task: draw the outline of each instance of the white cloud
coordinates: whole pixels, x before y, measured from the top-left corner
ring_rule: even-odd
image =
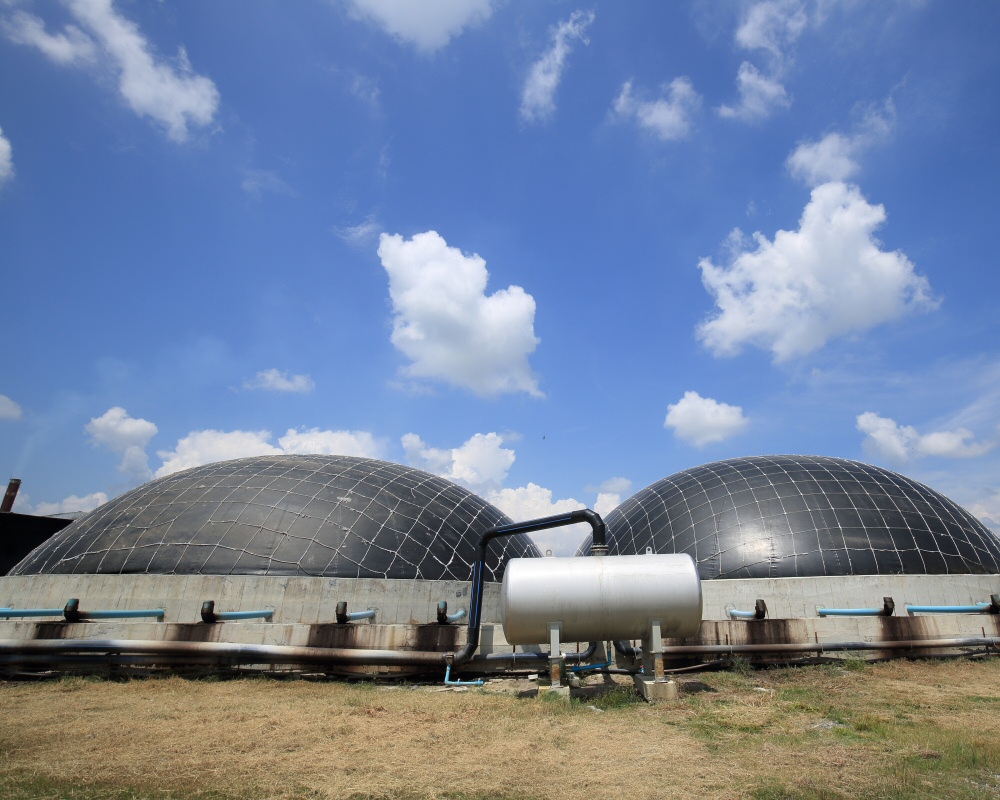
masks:
[[[586,31],[595,19],[594,13],[576,10],[553,30],[551,47],[533,64],[523,88],[520,112],[522,119],[528,122],[544,120],[552,116],[555,110],[554,97],[562,76],[567,58],[572,51],[572,40],[577,40],[586,45],[590,43],[586,36]]]
[[[854,139],[834,131],[815,142],[805,142],[799,145],[788,158],[786,163],[789,170],[794,176],[811,186],[830,181],[844,181],[857,173],[859,166],[855,158],[856,147]]]
[[[285,435],[277,441],[283,452],[289,454],[316,454],[339,455],[373,458],[381,458],[383,447],[369,432],[359,431],[335,431],[314,428],[306,430],[289,429]]]
[[[623,86],[612,107],[619,117],[626,119],[634,119],[643,128],[649,131],[665,142],[686,138],[691,132],[691,118],[700,106],[701,100],[688,77],[679,77],[663,87],[664,97],[650,101],[636,100],[632,93],[632,82],[628,81]]]
[[[407,241],[400,235],[381,234],[378,254],[389,277],[389,290],[395,315],[391,342],[414,363],[404,369],[404,374],[414,379],[440,379],[482,395],[521,392],[542,396],[527,359],[539,343],[533,331],[535,300],[518,285],[486,295],[488,276],[484,259],[475,254],[468,256],[448,244],[436,231],[427,231]]]
[[[759,232],[753,235],[756,250],[747,249],[739,230],[730,236],[735,248],[728,267],[716,267],[708,257],[699,262],[704,286],[714,298],[719,311],[698,327],[698,337],[717,355],[734,355],[747,343],[771,350],[777,363],[813,352],[835,337],[862,332],[914,310],[934,309],[937,305],[926,277],[915,274],[913,265],[902,252],[884,252],[873,233],[886,221],[884,206],[869,204],[856,186],[835,182],[814,188],[796,231],[777,231],[773,243]]]
[[[122,456],[118,469],[125,474],[141,480],[148,479],[151,475],[145,448],[158,430],[155,424],[147,420],[130,417],[122,407],[113,407],[99,417],[91,419],[85,427],[85,431],[90,435],[92,442]]]
[[[765,74],[749,61],[742,62],[737,75],[738,102],[734,105],[721,105],[716,110],[720,116],[752,123],[765,119],[777,110],[791,106],[791,100],[781,80],[792,62],[790,51],[809,21],[802,0],[766,0],[744,6],[744,13],[735,35],[736,45],[745,50],[763,52],[770,66]]]
[[[270,193],[294,197],[296,193],[276,172],[267,170],[246,170],[241,185],[242,189],[256,199],[260,199],[265,193]]]
[[[0,189],[9,180],[13,177],[14,173],[11,142],[3,135],[2,127],[0,129]]]
[[[409,0],[350,0],[351,8],[356,17],[374,22],[396,39],[412,44],[421,52],[428,54],[441,48],[467,28],[474,27],[486,21],[492,14],[492,0],[423,0],[416,2]]]
[[[741,407],[719,402],[711,398],[703,398],[695,391],[687,391],[677,403],[668,405],[668,412],[663,426],[672,429],[677,437],[700,448],[707,444],[722,441],[742,431],[748,423],[748,419],[744,416]]]
[[[353,246],[357,247],[365,245],[372,241],[380,231],[381,225],[375,214],[371,214],[363,221],[357,225],[334,229],[334,233],[344,241]]]
[[[740,100],[736,106],[722,105],[716,110],[721,117],[732,118],[747,122],[755,122],[765,119],[776,109],[789,107],[791,103],[786,90],[779,80],[762,74],[754,65],[748,62],[742,62],[737,77],[737,87]]]
[[[529,520],[584,508],[586,504],[572,498],[554,500],[552,491],[533,483],[523,487],[511,488],[502,486],[515,460],[515,452],[503,446],[505,438],[492,432],[485,434],[477,433],[457,448],[431,448],[417,434],[409,433],[401,438],[408,464],[456,482],[475,492],[516,521]],[[571,526],[532,534],[532,538],[542,550],[551,549],[557,555],[572,555],[590,528],[585,522]],[[630,491],[631,481],[624,478],[611,478],[597,487],[597,500],[593,508],[600,514],[607,514],[621,502],[620,493]]]
[[[272,435],[270,431],[222,431],[210,429],[192,432],[180,439],[173,451],[157,451],[164,464],[154,473],[157,478],[200,465],[239,458],[263,455],[296,454],[319,454],[355,456],[377,458],[381,456],[382,446],[370,433],[359,431],[334,431],[314,428],[306,430],[289,429],[278,441],[278,447],[271,443]]]
[[[0,419],[7,420],[17,420],[21,418],[23,413],[20,405],[5,395],[0,394]]]
[[[802,4],[799,0],[768,0],[749,6],[735,36],[737,44],[748,50],[765,50],[777,59],[784,58],[786,50],[797,40],[806,26],[808,19]]]
[[[833,131],[817,141],[800,143],[787,159],[786,165],[792,175],[812,187],[828,181],[844,181],[856,174],[860,168],[857,159],[861,152],[889,133],[895,119],[895,110],[891,100],[884,103],[884,110],[870,109],[852,136]]]
[[[504,441],[502,436],[492,432],[487,434],[477,433],[457,448],[447,449],[430,448],[417,434],[409,433],[401,437],[408,464],[452,480],[482,495],[499,489],[515,459],[515,451],[502,447]]]
[[[596,490],[600,493],[623,495],[629,493],[632,488],[632,481],[624,477],[612,477],[601,483]]]
[[[42,516],[46,516],[76,512],[88,512],[108,502],[108,496],[103,492],[96,492],[80,497],[72,495],[58,502],[43,502],[33,507],[30,513]]]
[[[206,126],[213,121],[218,106],[219,94],[212,80],[193,72],[185,51],[181,47],[173,64],[155,58],[148,42],[135,24],[117,13],[110,0],[67,0],[67,7],[74,18],[90,35],[71,25],[58,34],[46,33],[42,19],[20,11],[4,22],[5,34],[17,42],[35,47],[55,62],[65,65],[99,63],[117,73],[119,92],[136,114],[154,119],[165,127],[170,138],[178,142],[188,139],[188,125]]]
[[[965,428],[920,434],[914,427],[899,425],[895,420],[881,416],[873,411],[859,414],[856,420],[857,429],[866,435],[862,445],[868,453],[894,462],[901,463],[925,456],[935,456],[947,458],[971,458],[984,455],[995,447],[996,442],[975,442],[973,432]]]
[[[304,394],[313,391],[315,387],[315,383],[309,375],[292,375],[274,368],[267,370],[258,372],[253,379],[244,379],[243,388],[249,390],[261,390]]]
[[[544,517],[584,508],[584,504],[572,498],[553,500],[552,491],[531,482],[525,487],[500,489],[489,493],[486,499],[517,522]],[[582,523],[533,533],[531,538],[543,553],[548,549],[558,556],[572,556],[584,538],[591,530],[588,524]]]
[[[19,9],[13,13],[10,18],[0,21],[0,27],[12,42],[35,47],[51,60],[59,64],[66,65],[93,60],[96,54],[96,47],[94,41],[76,26],[70,24],[65,26],[62,32],[51,34],[46,31],[44,21],[37,16]]]
[[[996,533],[1000,536],[1000,491],[996,491],[991,495],[981,499],[971,505],[968,510]]]

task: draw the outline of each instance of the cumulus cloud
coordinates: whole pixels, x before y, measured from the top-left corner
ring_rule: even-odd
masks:
[[[411,0],[350,0],[350,7],[354,17],[374,22],[393,38],[413,45],[421,52],[429,54],[445,46],[453,38],[459,35],[467,28],[472,28],[485,22],[492,14],[492,0],[426,0],[416,3]]]
[[[67,0],[67,7],[74,18],[86,31],[72,25],[67,25],[61,33],[51,34],[46,31],[44,20],[21,10],[4,21],[4,31],[8,37],[19,43],[35,47],[53,61],[65,65],[97,64],[116,73],[120,95],[137,115],[150,118],[163,125],[172,140],[179,142],[188,139],[188,125],[205,126],[213,121],[219,102],[219,93],[211,79],[194,73],[184,49],[180,48],[172,64],[155,57],[148,42],[135,24],[119,14],[110,0]]]
[[[856,174],[860,168],[857,158],[863,151],[888,134],[892,126],[896,114],[891,100],[886,102],[882,110],[870,109],[853,135],[847,135],[837,132],[831,132],[817,141],[808,141],[800,143],[787,159],[786,166],[792,175],[810,186],[832,181],[844,181]]]
[[[772,243],[760,232],[753,234],[754,249],[749,249],[739,230],[732,235],[733,253],[728,266],[716,266],[708,257],[699,262],[704,287],[714,298],[718,311],[698,327],[697,336],[717,355],[736,355],[746,343],[771,350],[777,363],[813,352],[835,337],[862,332],[914,310],[934,309],[938,304],[925,277],[916,274],[913,265],[901,251],[885,252],[874,233],[887,219],[883,205],[870,205],[857,187],[834,181],[814,188],[796,231],[778,231]]]
[[[295,454],[319,454],[381,457],[382,447],[369,433],[360,431],[333,431],[314,428],[306,430],[289,429],[278,441],[277,446],[271,443],[272,435],[270,431],[224,431],[209,429],[192,432],[180,439],[172,451],[157,451],[164,464],[155,473],[156,478],[205,464],[232,459],[264,455]]]
[[[109,497],[103,492],[96,492],[80,497],[72,495],[58,502],[42,502],[34,506],[31,513],[42,516],[47,516],[77,512],[88,512],[107,502]]]
[[[300,430],[290,429],[278,441],[281,451],[288,454],[316,454],[339,455],[373,458],[381,458],[384,446],[370,433],[362,431],[335,431],[313,428]]]
[[[0,420],[17,420],[21,418],[23,413],[20,405],[5,395],[0,394]]]
[[[774,111],[791,106],[791,100],[781,80],[791,61],[790,50],[807,25],[808,18],[801,0],[767,0],[745,6],[745,12],[735,34],[736,44],[742,49],[764,53],[770,64],[766,74],[749,61],[742,62],[737,75],[738,102],[734,105],[721,105],[716,109],[720,116],[747,122],[758,122],[770,116]]]
[[[624,83],[613,107],[616,114],[622,119],[634,119],[640,127],[652,133],[665,142],[686,138],[691,132],[691,118],[700,106],[701,100],[688,77],[678,77],[662,88],[664,96],[654,100],[638,100],[633,95],[633,86],[631,81]]]
[[[483,496],[499,489],[515,459],[515,452],[502,446],[504,441],[502,436],[492,432],[487,434],[477,433],[459,447],[448,449],[431,448],[418,435],[411,433],[404,435],[401,440],[408,464],[454,481]]]
[[[862,445],[869,454],[894,462],[902,463],[926,456],[935,456],[947,458],[971,458],[983,455],[995,447],[996,442],[977,442],[972,431],[965,428],[937,431],[921,435],[915,427],[899,425],[896,421],[873,412],[859,414],[856,420],[857,429],[866,435]]]
[[[555,110],[554,98],[566,64],[566,60],[572,51],[572,43],[575,39],[586,45],[590,43],[586,36],[586,31],[595,19],[594,13],[576,10],[553,30],[551,47],[533,64],[523,88],[520,109],[521,118],[527,122],[534,122],[550,118]]]
[[[553,500],[553,491],[529,482],[527,486],[515,488],[505,488],[489,493],[485,498],[515,521],[521,521],[544,517],[584,508],[584,504],[572,498]],[[555,529],[539,531],[529,535],[543,553],[550,549],[556,556],[572,556],[590,530],[588,525],[582,523]]]
[[[719,402],[711,398],[703,398],[695,391],[687,391],[677,403],[668,405],[668,412],[663,426],[672,429],[677,437],[700,448],[708,444],[725,440],[742,431],[748,423],[748,419],[744,416],[741,407]]]
[[[2,127],[0,129],[0,189],[9,180],[13,177],[14,173],[11,142],[3,135]]]
[[[520,287],[515,285],[486,296],[488,276],[485,261],[479,255],[464,255],[458,248],[450,247],[435,230],[414,235],[409,242],[399,235],[381,234],[378,254],[389,278],[389,289],[394,315],[391,343],[413,362],[403,370],[406,376],[417,379],[439,379],[482,395],[519,392],[542,396],[527,359],[539,343],[533,328],[535,300]]]
[[[44,21],[35,15],[18,9],[8,18],[0,20],[0,28],[9,39],[16,43],[35,47],[50,59],[58,64],[66,65],[91,61],[95,58],[97,49],[93,40],[76,26],[71,24],[65,26],[61,32],[53,33],[46,31]]]
[[[408,464],[456,482],[475,492],[516,521],[534,519],[583,508],[587,505],[573,498],[553,499],[553,491],[530,482],[527,486],[512,488],[502,486],[515,460],[515,452],[503,446],[506,440],[500,435],[492,432],[487,434],[477,433],[457,448],[432,448],[415,433],[405,434],[401,439]],[[586,523],[531,535],[541,549],[552,549],[556,555],[572,555],[590,528]],[[624,478],[612,478],[597,487],[597,500],[593,508],[605,515],[621,502],[620,493],[630,490],[631,482]]]
[[[739,99],[735,106],[723,105],[718,107],[717,111],[723,118],[732,118],[747,122],[756,122],[767,118],[774,110],[790,107],[791,101],[786,90],[778,79],[765,75],[749,62],[742,62],[737,77],[737,88]]]
[[[92,444],[103,447],[123,457],[118,468],[120,472],[140,480],[148,479],[151,475],[145,448],[158,430],[156,425],[148,420],[130,417],[123,407],[113,407],[99,417],[91,419],[85,427],[85,431],[90,435]]]
[[[769,0],[748,6],[735,35],[736,43],[746,50],[765,50],[777,59],[784,59],[787,50],[800,36],[808,21],[803,4],[797,0]]]
[[[253,379],[243,379],[243,388],[249,390],[261,390],[291,393],[308,393],[314,390],[316,384],[309,375],[290,375],[286,372],[273,368],[258,372]]]
[[[996,533],[1000,536],[1000,491],[996,491],[991,495],[981,499],[970,506],[968,510]]]

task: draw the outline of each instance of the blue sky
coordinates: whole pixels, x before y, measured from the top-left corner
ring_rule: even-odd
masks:
[[[160,3],[2,0],[0,8],[0,263],[4,300],[0,378],[0,465],[25,482],[15,510],[40,513],[86,509],[156,476],[223,458],[278,452],[328,452],[384,458],[450,476],[522,519],[584,505],[606,512],[631,493],[676,471],[721,458],[770,452],[833,455],[884,465],[926,482],[1000,527],[1000,277],[991,241],[1000,209],[1000,8],[995,3],[799,1],[591,4],[477,0]],[[572,553],[576,537],[558,532],[541,544]]]

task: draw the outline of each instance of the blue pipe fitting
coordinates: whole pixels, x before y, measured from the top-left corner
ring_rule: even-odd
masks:
[[[734,609],[730,609],[728,613],[731,619],[754,620],[762,620],[766,618],[767,614],[767,607],[765,602],[761,599],[755,600],[755,607],[753,611]]]
[[[448,624],[456,622],[460,620],[466,616],[466,609],[463,608],[452,614],[448,614],[448,606],[447,601],[439,601],[437,605],[437,620],[438,624]]]
[[[451,666],[449,663],[446,667],[446,671],[444,681],[445,685],[452,686],[480,686],[484,685],[484,681],[481,678],[473,681],[451,680],[450,675]]]
[[[364,619],[370,619],[376,616],[376,609],[368,609],[364,611],[347,613],[347,601],[341,601],[337,603],[335,613],[337,623],[343,624]]]

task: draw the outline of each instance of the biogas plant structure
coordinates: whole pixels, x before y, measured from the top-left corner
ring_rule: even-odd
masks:
[[[356,677],[430,677],[452,683],[505,674],[537,672],[547,691],[563,693],[581,671],[628,671],[647,700],[673,697],[673,671],[725,665],[738,658],[755,664],[804,663],[833,658],[978,656],[1000,647],[1000,538],[942,494],[899,474],[855,461],[815,456],[755,456],[715,462],[673,474],[638,492],[604,518],[586,509],[530,521],[514,521],[486,501],[442,477],[392,463],[349,456],[281,455],[246,458],[201,466],[149,482],[85,514],[34,548],[0,579],[0,675],[17,676],[90,672],[130,675],[168,670],[193,673],[247,671]],[[580,523],[591,531],[572,559],[542,555],[529,537],[535,531]],[[0,536],[12,533],[0,513]]]

